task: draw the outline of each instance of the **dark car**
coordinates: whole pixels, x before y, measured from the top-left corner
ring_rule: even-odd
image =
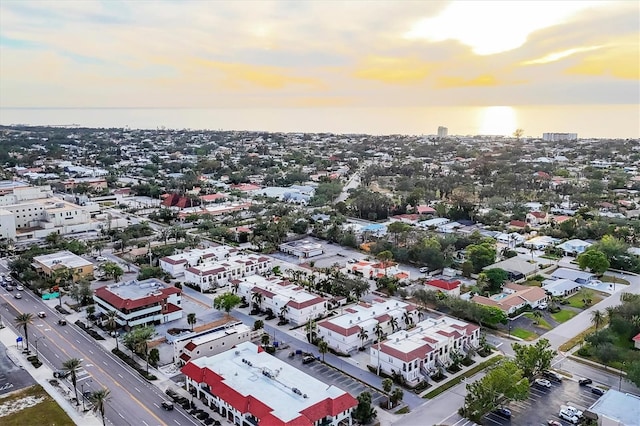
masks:
[[[606,391],[600,388],[594,387],[592,387],[591,390],[592,393],[600,396],[604,395],[604,394]]]
[[[579,384],[580,386],[584,386],[590,384],[592,384],[592,380],[588,378],[582,378],[580,379],[579,380]]]
[[[311,363],[315,361],[316,360],[315,357],[311,356],[306,356],[302,359],[302,363],[305,364]]]
[[[53,374],[54,378],[63,378],[67,377],[70,373],[70,371],[58,370],[56,371],[54,371]]]
[[[173,403],[167,401],[163,401],[161,404],[162,408],[165,410],[170,411],[174,409],[174,407]]]
[[[511,412],[509,409],[505,408],[499,408],[495,410],[494,411],[495,414],[505,418],[511,418]]]
[[[59,319],[57,323],[59,324],[57,325],[67,325],[67,321],[63,319]]]

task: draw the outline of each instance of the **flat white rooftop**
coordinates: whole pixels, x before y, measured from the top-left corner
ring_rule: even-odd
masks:
[[[133,300],[142,298],[147,296],[151,293],[159,291],[167,286],[155,279],[147,279],[149,280],[140,281],[134,280],[115,284],[107,286],[109,291],[123,299]]]
[[[66,250],[46,255],[38,256],[33,258],[34,262],[38,262],[44,265],[48,268],[50,268],[57,264],[60,264],[66,267],[71,268],[79,268],[92,265],[92,263],[79,256],[78,256],[71,252]]]
[[[224,378],[225,383],[243,396],[251,395],[271,408],[275,416],[286,422],[290,421],[298,417],[300,412],[309,407],[329,398],[336,398],[347,393],[333,385],[328,385],[269,354],[265,352],[258,353],[258,346],[250,342],[239,343],[235,348],[214,356],[199,358],[190,362],[201,368],[207,368]]]
[[[279,284],[280,281],[271,280],[259,275],[251,275],[243,278],[243,281],[248,282],[255,286],[269,291],[287,300],[291,300],[300,303],[319,298],[317,295],[310,293],[303,289],[301,289],[299,285],[291,284],[283,285]]]

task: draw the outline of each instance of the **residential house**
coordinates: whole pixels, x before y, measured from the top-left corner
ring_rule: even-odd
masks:
[[[329,318],[317,324],[318,337],[325,340],[332,349],[342,353],[350,353],[377,339],[376,330],[379,324],[381,334],[387,335],[397,330],[406,328],[417,322],[421,314],[415,306],[399,300],[374,299],[371,304],[363,302],[344,309],[341,315]]]
[[[580,284],[589,284],[592,280],[596,278],[595,274],[583,271],[576,270],[567,268],[559,268],[551,273],[551,277],[555,279],[568,279],[576,282]]]
[[[568,279],[553,279],[551,280],[546,280],[542,282],[542,287],[546,292],[552,296],[561,297],[567,297],[578,292],[582,287],[582,285],[572,280]]]
[[[456,297],[460,295],[460,290],[461,282],[458,280],[451,280],[449,281],[441,279],[432,279],[424,282],[426,290],[437,291],[452,296],[456,296]]]
[[[379,367],[381,371],[389,375],[393,373],[400,373],[409,384],[415,385],[427,378],[440,367],[445,367],[451,364],[451,354],[456,353],[463,354],[471,349],[479,347],[480,327],[457,319],[443,316],[437,318],[423,320],[410,330],[400,330],[390,335],[380,343],[371,345],[369,365]]]
[[[505,284],[501,293],[487,297],[479,295],[474,295],[471,301],[487,306],[496,307],[502,310],[507,314],[512,314],[528,305],[532,308],[535,308],[550,299],[543,288],[532,286],[524,286],[511,283]]]
[[[546,224],[549,220],[549,216],[547,213],[539,211],[534,211],[526,213],[526,223],[527,223],[533,226],[538,226]]]
[[[328,306],[326,299],[315,294],[306,291],[299,286],[277,277],[267,278],[257,275],[231,280],[231,285],[236,293],[250,303],[258,304],[263,311],[270,309],[274,314],[282,317],[295,325],[300,325],[306,323],[310,320],[326,315]]]
[[[384,277],[394,277],[400,280],[408,280],[410,276],[409,271],[401,270],[398,263],[388,261],[386,262],[374,262],[362,260],[346,266],[347,272],[370,279],[378,279]]]
[[[516,256],[511,258],[505,259],[483,268],[483,270],[495,269],[496,268],[502,269],[508,272],[511,272],[513,277],[518,277],[518,279],[523,279],[528,276],[534,275],[538,271],[538,267],[537,263],[531,263],[528,259],[518,256]]]
[[[564,253],[566,255],[576,256],[586,251],[586,249],[593,244],[579,239],[572,239],[557,245],[556,247],[561,249]]]

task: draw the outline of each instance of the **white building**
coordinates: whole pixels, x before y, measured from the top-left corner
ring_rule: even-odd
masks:
[[[197,397],[228,420],[232,425],[327,426],[348,426],[352,424],[351,413],[358,403],[354,397],[333,385],[328,385],[262,350],[251,342],[243,342],[232,349],[214,356],[200,358],[189,362],[182,368],[188,390],[195,389]]]
[[[316,256],[322,255],[324,251],[322,245],[307,239],[292,241],[280,244],[279,248],[282,252],[301,258],[308,258]]]
[[[370,349],[370,365],[378,367],[387,374],[394,372],[401,373],[409,384],[416,384],[435,372],[437,368],[451,365],[451,354],[456,352],[464,355],[471,348],[479,347],[480,326],[443,316],[435,319],[428,319],[420,322],[412,329],[398,331],[388,336],[388,338],[379,344],[372,345]]]
[[[110,311],[116,311],[117,315],[116,322],[121,326],[128,328],[146,324],[160,324],[182,318],[181,295],[181,290],[175,287],[166,287],[160,281],[152,279],[139,282],[135,280],[101,287],[95,290],[93,297],[96,307],[96,314],[106,314]]]
[[[543,141],[550,141],[554,142],[561,141],[576,141],[578,138],[577,133],[543,133]]]
[[[277,277],[266,278],[258,275],[252,275],[240,280],[233,281],[232,285],[237,286],[237,294],[250,303],[256,303],[257,298],[260,297],[260,306],[262,310],[271,309],[274,315],[280,315],[295,325],[299,325],[327,314],[327,300],[305,290],[299,286]],[[262,296],[253,296],[258,293]]]
[[[54,197],[50,186],[41,186],[37,187],[15,187],[0,196],[0,238],[11,238],[17,242],[42,238],[53,232],[61,235],[98,229],[100,224],[92,221],[90,212],[84,207]]]
[[[185,269],[184,274],[184,278],[185,282],[192,283],[199,287],[200,291],[206,291],[230,284],[231,281],[240,279],[257,274],[263,274],[271,269],[271,258],[265,256],[253,255],[236,255],[220,261],[212,258],[203,261],[203,262]]]
[[[578,239],[572,239],[557,245],[556,247],[562,249],[565,255],[569,255],[576,256],[586,251],[592,244],[588,242]]]
[[[400,329],[404,329],[418,321],[421,314],[415,306],[398,300],[375,299],[372,304],[361,302],[357,305],[350,306],[343,311],[342,315],[327,319],[317,324],[318,337],[326,341],[331,348],[342,353],[350,353],[377,339],[375,326],[380,325],[383,337]]]
[[[448,128],[443,126],[439,126],[437,132],[438,139],[439,138],[446,138],[448,135]]]
[[[401,281],[410,279],[410,272],[407,270],[402,270],[396,262],[371,262],[369,261],[361,260],[354,263],[346,265],[346,272],[361,276],[368,279],[377,279],[385,277],[394,277]]]
[[[196,265],[209,259],[222,260],[227,258],[233,254],[238,253],[238,249],[231,246],[223,245],[220,246],[210,247],[203,249],[196,249],[173,255],[161,258],[159,263],[161,268],[166,272],[173,276],[174,278],[184,273],[185,269],[193,265]]]
[[[207,330],[199,333],[189,333],[182,338],[173,340],[174,358],[174,362],[180,366],[182,366],[191,360],[203,357],[216,355],[232,348],[238,344],[244,342],[249,341],[259,333],[263,331],[261,329],[254,333],[250,327],[240,322],[228,323],[216,328]]]

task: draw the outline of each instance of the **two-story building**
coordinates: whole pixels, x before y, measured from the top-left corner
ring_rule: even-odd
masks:
[[[238,280],[250,276],[258,274],[264,274],[271,269],[271,258],[259,255],[236,255],[220,261],[216,260],[208,259],[196,265],[186,268],[184,272],[184,280],[199,287],[200,291],[206,291],[227,285],[233,280]]]
[[[188,362],[182,369],[188,390],[195,390],[195,396],[234,425],[324,426],[352,426],[351,413],[359,403],[353,396],[333,385],[328,385],[285,362],[265,352],[261,348],[250,342],[244,342],[225,352],[212,356],[199,358]]]
[[[402,301],[396,300],[374,299],[371,304],[362,302],[357,305],[346,307],[340,315],[322,321],[317,324],[318,337],[326,341],[331,348],[342,353],[350,353],[377,339],[376,331],[378,324],[383,337],[397,330],[408,328],[419,321],[421,314],[415,306]]]
[[[183,313],[181,305],[181,290],[175,287],[166,287],[161,281],[154,279],[140,281],[136,280],[114,284],[97,288],[94,293],[93,298],[96,305],[96,314],[101,315],[114,310],[117,314],[116,321],[119,326],[129,329],[138,325],[153,324],[160,324],[180,319]]]
[[[303,324],[326,314],[328,305],[326,299],[305,290],[301,287],[279,277],[271,277],[267,278],[257,275],[253,275],[232,282],[232,286],[237,288],[237,294],[250,303],[258,304],[262,310],[271,309],[274,315],[278,315],[288,320],[295,325]]]
[[[423,320],[410,330],[400,330],[388,336],[386,340],[371,346],[370,351],[370,365],[375,366],[389,375],[394,372],[401,374],[409,384],[416,384],[435,372],[437,368],[451,365],[451,357],[453,353],[464,355],[472,348],[476,349],[479,345],[480,329],[478,325],[471,324],[449,317],[443,316],[438,318]]]
[[[184,273],[185,269],[194,265],[197,265],[211,259],[220,261],[238,253],[238,249],[234,247],[225,245],[210,247],[203,249],[195,249],[174,255],[168,256],[161,258],[159,264],[162,269],[174,277],[174,278]]]
[[[407,280],[411,277],[409,271],[401,270],[398,264],[394,262],[373,262],[362,260],[347,265],[347,272],[370,279],[378,279],[384,277],[394,277],[400,280]]]
[[[203,357],[216,355],[232,348],[240,343],[249,341],[262,331],[253,332],[252,328],[240,322],[233,321],[217,327],[199,332],[190,332],[176,338],[171,339],[174,351],[174,362],[181,367],[191,360]]]

